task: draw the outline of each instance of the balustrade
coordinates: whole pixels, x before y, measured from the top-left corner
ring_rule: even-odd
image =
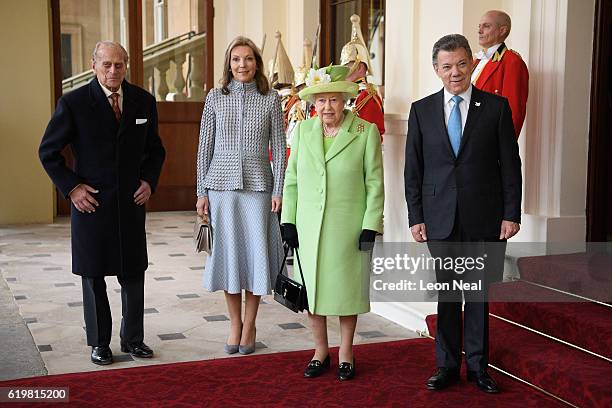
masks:
[[[206,85],[204,81],[206,33],[197,34],[190,32],[183,35],[143,48],[144,87],[160,101],[203,101],[205,94]],[[64,94],[86,84],[94,77],[93,71],[87,71],[63,80],[62,85]]]

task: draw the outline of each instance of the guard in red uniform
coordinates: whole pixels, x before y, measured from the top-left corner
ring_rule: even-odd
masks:
[[[358,96],[347,104],[347,108],[351,109],[357,116],[377,126],[381,136],[381,142],[385,131],[384,122],[383,104],[375,85],[368,83],[366,77],[373,74],[371,66],[370,55],[362,36],[360,25],[360,19],[358,15],[351,15],[352,29],[351,39],[343,48],[341,52],[341,65],[349,66],[351,69],[346,79],[359,84],[359,92]]]
[[[472,83],[481,90],[506,97],[509,102],[512,112],[512,117],[517,139],[521,131],[525,117],[529,86],[529,74],[526,65],[518,53],[507,48],[504,41],[510,33],[511,23],[510,17],[502,11],[492,10],[484,14],[479,24],[479,44],[483,49],[475,54],[472,76]]]

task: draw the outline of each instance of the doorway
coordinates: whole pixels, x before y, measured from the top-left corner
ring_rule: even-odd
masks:
[[[604,0],[597,0],[596,5],[592,75],[591,100],[591,113],[589,139],[589,151],[587,193],[587,235],[586,240],[590,242],[612,242],[612,97],[612,81],[609,74],[609,63],[612,59],[612,2]]]

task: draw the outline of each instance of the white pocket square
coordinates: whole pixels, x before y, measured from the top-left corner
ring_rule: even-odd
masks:
[[[143,119],[136,119],[136,125],[143,124],[147,122],[147,119],[145,118]]]

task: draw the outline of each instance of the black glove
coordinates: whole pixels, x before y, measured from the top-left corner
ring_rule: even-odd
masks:
[[[295,225],[289,223],[287,224],[283,224],[281,230],[282,239],[289,247],[294,248],[298,248],[299,246],[298,235],[297,230]]]
[[[373,249],[374,245],[375,239],[377,232],[372,230],[364,229],[361,233],[359,239],[359,244],[358,246],[360,251],[368,251]]]

